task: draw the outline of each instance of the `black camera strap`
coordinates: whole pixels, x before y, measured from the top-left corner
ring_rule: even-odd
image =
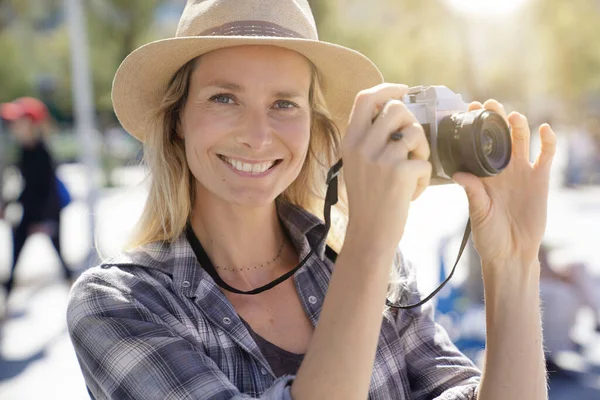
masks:
[[[232,287],[221,279],[209,258],[192,229],[189,222],[186,228],[186,236],[200,264],[213,279],[217,285],[226,290],[233,293],[240,294],[252,295],[261,293],[274,287],[291,277],[297,270],[301,268],[314,253],[314,246],[295,268],[271,282],[258,288],[248,291],[243,291]],[[337,203],[338,199],[338,176],[343,164],[341,158],[329,171],[327,176],[326,183],[328,187],[326,193],[324,211],[325,229],[318,243],[325,241],[331,225],[331,207]],[[435,296],[449,281],[452,277],[468,241],[471,230],[470,219],[467,223],[460,248],[456,261],[448,277],[435,290],[422,300],[414,304],[404,305],[394,304],[386,299],[386,305],[393,308],[408,309],[418,307],[425,303]],[[335,263],[337,255],[331,248],[327,246],[326,251],[327,256]]]

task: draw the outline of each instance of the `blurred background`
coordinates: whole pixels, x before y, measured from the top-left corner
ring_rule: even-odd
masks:
[[[600,234],[600,52],[600,0],[370,0],[312,0],[312,5],[321,39],[354,48],[374,60],[387,80],[412,85],[446,85],[468,101],[496,98],[510,111],[517,110],[527,115],[533,131],[532,160],[538,150],[537,127],[544,122],[552,123],[560,142],[552,173],[547,232],[544,244],[541,286],[551,399],[600,399],[600,257],[596,251]],[[0,0],[0,104],[26,95],[42,100],[52,116],[44,139],[56,166],[56,174],[71,196],[60,212],[60,239],[62,259],[74,276],[98,262],[119,252],[141,212],[147,191],[140,144],[121,128],[112,111],[110,92],[114,73],[125,56],[144,43],[173,35],[185,0]],[[16,265],[14,287],[8,299],[0,298],[0,399],[84,399],[88,397],[66,329],[64,315],[71,279],[64,279],[61,262],[46,231],[37,231],[29,235]],[[401,247],[416,267],[421,290],[432,291],[453,266],[467,218],[467,200],[457,185],[431,186],[413,205]],[[451,283],[434,300],[438,321],[444,325],[459,347],[480,366],[485,342],[485,318],[479,260],[471,245],[461,260]],[[8,123],[0,124],[0,202],[4,210],[0,225],[0,281],[7,281],[13,261],[13,230],[18,226],[24,209],[18,200],[24,183],[18,167],[21,151]]]

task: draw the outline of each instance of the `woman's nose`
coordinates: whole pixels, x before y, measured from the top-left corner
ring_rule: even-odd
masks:
[[[270,145],[273,140],[272,128],[270,125],[268,116],[264,110],[256,110],[250,111],[249,109],[244,118],[245,122],[237,137],[238,143],[243,144],[252,149],[259,150]]]

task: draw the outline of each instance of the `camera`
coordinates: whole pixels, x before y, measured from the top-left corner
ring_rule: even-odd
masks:
[[[501,115],[484,109],[467,112],[467,104],[462,101],[461,95],[453,93],[450,89],[444,86],[415,86],[401,99],[423,127],[431,150],[432,176],[431,185],[453,183],[451,177],[456,172],[468,172],[480,177],[494,176],[501,172],[509,163],[512,149],[509,126]]]

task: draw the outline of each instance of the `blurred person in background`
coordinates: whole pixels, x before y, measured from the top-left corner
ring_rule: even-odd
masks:
[[[540,265],[540,292],[544,312],[542,313],[547,365],[549,371],[561,371],[562,369],[556,361],[556,357],[562,352],[575,351],[579,350],[579,345],[572,340],[571,335],[572,329],[575,325],[579,310],[586,307],[592,311],[594,328],[596,332],[600,332],[600,287],[596,278],[591,275],[586,265],[580,262],[576,262],[561,266],[551,263],[550,258],[551,248],[545,244],[540,247],[539,255]]]
[[[354,50],[318,40],[314,19],[307,0],[188,0],[175,37],[148,44],[130,54],[120,66],[113,83],[113,106],[124,128],[144,143],[144,156],[151,175],[149,195],[130,250],[85,272],[72,287],[67,314],[68,329],[89,391],[94,399],[236,398],[289,399],[547,399],[540,310],[538,252],[545,226],[550,167],[557,139],[548,124],[539,128],[543,146],[535,164],[529,163],[529,124],[519,112],[507,116],[500,102],[472,103],[469,110],[493,110],[512,127],[513,159],[500,175],[483,179],[461,172],[452,177],[467,191],[475,245],[482,260],[488,321],[486,358],[482,374],[433,320],[431,303],[408,310],[386,307],[386,298],[405,304],[420,300],[414,273],[398,250],[412,200],[418,198],[430,182],[429,146],[422,126],[401,100],[409,92],[406,85],[384,84],[382,75],[370,60]],[[341,191],[347,194],[347,225],[340,233],[320,220],[328,170],[342,156],[344,163]]]
[[[588,131],[592,137],[593,149],[591,179],[591,183],[596,185],[600,185],[600,118],[596,115],[588,118],[587,123]]]
[[[8,129],[18,143],[20,154],[17,164],[23,180],[23,189],[17,201],[22,206],[22,216],[20,221],[13,231],[13,253],[12,264],[8,280],[3,283],[5,291],[5,305],[14,286],[15,272],[19,257],[28,237],[36,233],[42,233],[48,235],[57,254],[65,278],[70,284],[73,279],[73,273],[62,257],[60,242],[60,212],[65,205],[65,188],[56,176],[54,161],[45,142],[45,136],[49,130],[49,114],[45,104],[36,98],[24,97],[9,103],[0,104],[0,115],[2,119],[8,122]],[[4,214],[5,206],[0,213]]]
[[[600,120],[596,117],[591,117],[585,119],[580,126],[575,129],[568,138],[567,159],[567,163],[565,173],[565,186],[574,188],[583,185],[587,185],[600,184]]]

